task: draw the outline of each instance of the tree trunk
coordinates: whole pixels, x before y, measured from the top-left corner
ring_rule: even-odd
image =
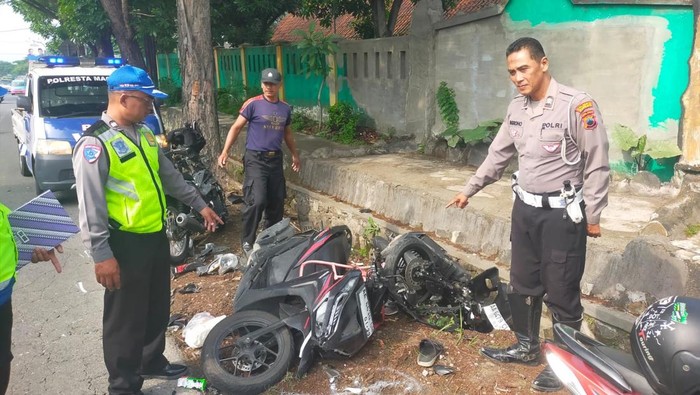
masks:
[[[399,12],[403,2],[403,0],[394,0],[392,3],[391,10],[389,15],[389,19],[387,25],[387,30],[388,36],[393,36],[394,32],[395,25],[398,18]]]
[[[688,86],[682,99],[682,107],[681,126],[679,135],[682,136],[680,143],[682,150],[682,154],[679,165],[683,168],[695,171],[700,171],[700,112],[696,109],[700,108],[700,32],[698,28],[700,25],[700,0],[693,0],[694,30],[694,37],[692,50],[689,62],[689,71],[690,75]]]
[[[96,43],[97,51],[97,56],[104,57],[114,57],[114,51],[111,39],[112,35],[111,30],[104,29],[106,30],[100,35],[99,39]]]
[[[147,71],[157,85],[160,77],[158,74],[156,46],[155,39],[152,35],[146,35],[143,39],[143,45],[146,65],[147,67]]]
[[[377,38],[382,37],[386,37],[387,33],[386,28],[386,15],[385,4],[384,0],[371,0],[372,6],[372,13],[375,31],[375,35]]]
[[[129,17],[128,0],[100,0],[102,5],[110,20],[113,33],[121,52],[121,57],[125,59],[128,63],[139,68],[146,69],[146,65],[141,51],[134,38],[134,33],[129,22]]]
[[[178,29],[179,41],[178,45],[182,83],[182,98],[184,119],[188,122],[197,122],[207,141],[207,149],[209,156],[213,159],[217,157],[222,148],[219,132],[218,116],[215,103],[214,64],[211,34],[210,13],[210,2],[199,0],[177,0]]]

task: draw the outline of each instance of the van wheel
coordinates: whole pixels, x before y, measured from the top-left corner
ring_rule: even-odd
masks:
[[[27,163],[26,157],[20,154],[19,157],[20,174],[23,176],[27,177],[32,176],[32,174],[29,169]]]

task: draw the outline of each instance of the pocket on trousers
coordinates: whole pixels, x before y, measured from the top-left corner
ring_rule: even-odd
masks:
[[[577,254],[571,254],[565,250],[561,250],[553,249],[550,256],[552,276],[555,278],[550,278],[557,283],[567,286],[576,286],[581,280],[583,272],[583,261],[584,257]]]
[[[253,188],[254,181],[253,179],[249,179],[244,181],[243,188],[243,199],[247,206],[248,205],[253,205],[254,203]]]

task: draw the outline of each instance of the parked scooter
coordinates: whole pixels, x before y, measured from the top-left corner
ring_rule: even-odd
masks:
[[[554,341],[544,344],[544,351],[549,365],[563,384],[572,394],[657,394],[661,395],[678,394],[700,394],[700,299],[678,296],[663,298],[649,306],[636,321],[630,333],[632,355],[605,345],[584,335],[575,329],[559,324],[554,325]]]
[[[225,203],[223,189],[209,169],[206,158],[199,155],[206,143],[205,139],[196,122],[193,124],[188,123],[182,128],[176,129],[168,133],[167,139],[170,147],[166,154],[171,160],[173,164],[183,175],[186,181],[195,186],[205,201],[225,223],[228,215]],[[205,232],[204,220],[200,214],[183,203],[170,196],[166,196],[167,205],[166,212],[166,232],[170,245],[171,264],[181,264],[189,255],[193,247],[193,238],[196,234]]]
[[[217,324],[208,335],[202,350],[202,364],[205,375],[214,387],[226,393],[257,394],[276,384],[284,377],[295,354],[299,359],[297,377],[301,377],[310,367],[315,354],[323,358],[349,358],[360,350],[383,320],[386,300],[393,300],[405,311],[418,319],[425,319],[427,314],[445,314],[456,319],[465,328],[489,331],[493,328],[482,307],[485,303],[504,302],[505,293],[501,291],[497,268],[493,268],[485,275],[472,278],[455,262],[447,258],[442,249],[426,235],[417,233],[403,234],[390,243],[380,238],[374,239],[375,253],[371,266],[356,266],[349,263],[352,240],[351,231],[345,226],[337,226],[318,232],[293,233],[286,220],[266,230],[258,237],[234,300],[234,313]]]

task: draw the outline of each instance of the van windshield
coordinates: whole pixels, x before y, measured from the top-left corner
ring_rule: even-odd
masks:
[[[108,98],[106,80],[107,76],[55,76],[53,77],[40,77],[38,81],[39,87],[39,106],[40,116],[62,118],[94,116],[99,117],[106,108]]]

